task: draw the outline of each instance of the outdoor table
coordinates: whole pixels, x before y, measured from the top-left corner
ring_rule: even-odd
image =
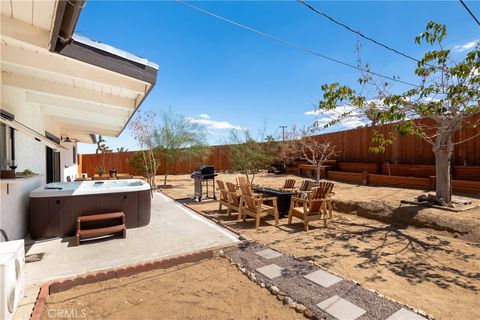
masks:
[[[275,189],[257,186],[253,186],[252,188],[255,192],[260,193],[268,197],[277,197],[277,209],[280,217],[284,217],[288,216],[288,213],[290,208],[291,198],[294,194],[293,192]]]

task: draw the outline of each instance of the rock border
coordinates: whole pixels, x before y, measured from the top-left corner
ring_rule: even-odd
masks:
[[[314,315],[312,311],[302,304],[293,300],[293,298],[289,297],[285,292],[280,290],[276,285],[272,285],[264,282],[256,278],[255,272],[248,270],[239,263],[235,263],[232,258],[231,258],[225,254],[224,250],[219,250],[219,256],[228,260],[230,264],[236,266],[238,270],[244,274],[249,279],[256,284],[265,289],[271,294],[277,297],[277,299],[285,305],[293,309],[298,313],[302,314],[305,318],[310,319],[317,319]]]
[[[238,243],[236,247],[241,246],[243,242],[256,242],[256,240],[248,238],[240,234],[240,230],[226,225],[221,221],[185,204],[182,203],[182,205],[204,217],[212,221],[230,231],[238,235],[241,242]],[[356,281],[351,279],[347,279],[358,285],[360,285],[382,298],[384,298],[394,303],[397,303],[431,320],[435,320],[436,318],[422,310],[416,308],[397,300],[385,295],[374,289],[362,285]],[[306,262],[332,274],[344,278],[342,275],[327,269],[321,265],[315,262],[302,260],[302,257],[288,254],[282,252],[285,256],[289,256],[298,261]],[[375,215],[368,216],[357,213],[358,207],[355,210],[346,211],[338,210],[341,212],[348,214],[357,215],[366,218],[388,223],[391,223],[395,221],[386,222]],[[229,260],[231,264],[236,265],[239,270],[246,275],[252,281],[256,282],[256,277],[253,281],[248,275],[247,270],[240,265],[240,268],[230,257],[226,256],[224,250],[220,250],[220,257],[223,257]],[[170,196],[162,192],[161,193],[174,201],[178,201]],[[307,315],[313,316],[313,313],[307,309]],[[266,284],[261,288],[266,288]],[[243,271],[239,268],[245,269],[245,271]],[[308,317],[304,315],[306,318],[313,319]],[[271,249],[274,250],[281,252],[276,249]]]
[[[261,280],[257,279],[254,271],[249,271],[240,263],[233,262],[233,259],[226,255],[224,250],[219,250],[219,256],[226,259],[248,278],[261,287],[266,289],[280,301],[294,309],[299,313],[303,314],[306,319],[319,319],[314,316],[313,312],[305,306],[300,301],[295,301],[277,286],[263,283]],[[385,295],[374,289],[366,287],[354,280],[348,280],[353,282],[353,283],[366,289],[380,297],[402,306],[430,320],[437,320],[434,316],[425,312],[425,311],[413,307],[400,301],[396,300]],[[276,249],[272,249],[282,253],[282,254],[286,256],[302,262],[306,262],[330,273],[345,279],[342,275],[329,270],[319,264],[310,261],[306,261],[294,255],[290,255]],[[247,241],[252,243],[256,243],[256,241]],[[264,245],[262,245],[268,247],[270,246]]]

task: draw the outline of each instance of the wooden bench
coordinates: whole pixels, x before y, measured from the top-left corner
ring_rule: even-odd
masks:
[[[76,230],[76,245],[79,246],[81,237],[94,237],[108,235],[121,232],[123,238],[126,238],[125,216],[124,212],[116,212],[112,213],[100,214],[93,215],[79,216],[77,219]],[[121,224],[106,227],[87,229],[82,229],[82,223],[89,222],[100,222],[109,220],[113,219],[121,219]]]
[[[307,164],[300,164],[299,166],[298,164],[299,174],[302,176],[315,177],[317,168],[315,165]],[[326,178],[327,174],[326,172],[333,169],[333,166],[323,165],[321,166],[320,167],[320,177],[322,178]]]

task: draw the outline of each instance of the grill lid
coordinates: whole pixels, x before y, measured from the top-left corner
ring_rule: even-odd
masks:
[[[195,171],[194,174],[199,175],[210,175],[214,174],[214,167],[210,165],[201,165],[203,166],[199,166]]]

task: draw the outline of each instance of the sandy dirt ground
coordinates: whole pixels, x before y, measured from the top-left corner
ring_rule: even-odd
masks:
[[[469,211],[454,212],[421,206],[417,206],[401,204],[400,200],[413,200],[419,195],[429,192],[416,189],[409,189],[386,187],[362,186],[334,181],[335,185],[334,205],[340,203],[345,207],[350,207],[361,202],[364,211],[370,209],[380,211],[385,208],[394,215],[403,215],[400,220],[410,221],[415,225],[414,221],[429,225],[433,224],[440,228],[458,230],[457,234],[451,236],[460,237],[467,241],[480,243],[480,196],[469,194],[454,195],[471,202],[478,207]],[[172,188],[162,190],[174,199],[192,198],[194,191],[193,181],[188,174],[169,176],[169,183]],[[282,187],[285,179],[295,179],[299,187],[303,178],[292,175],[279,175],[260,173],[254,178],[254,184],[276,188]],[[235,182],[237,177],[242,174],[220,174],[216,178],[225,181]],[[163,181],[163,176],[157,176],[159,186]]]
[[[163,270],[157,270],[130,277],[110,280],[99,283],[80,286],[49,296],[46,302],[46,307],[42,316],[42,320],[65,318],[69,317],[59,317],[59,313],[77,314],[75,318],[94,319],[196,319],[273,319],[305,319],[292,309],[283,305],[266,290],[259,287],[241,273],[224,258],[214,258],[193,264],[182,265]]]
[[[229,217],[223,212],[218,212],[218,203],[214,201],[206,201],[201,203],[187,202],[192,208],[213,217],[238,230],[242,235],[268,245],[275,249],[316,263],[349,279],[355,280],[368,288],[372,288],[389,297],[425,311],[439,319],[480,319],[480,245],[462,240],[449,233],[411,227],[399,227],[350,214],[335,212],[328,228],[324,228],[322,222],[312,223],[313,227],[309,232],[303,231],[303,225],[299,219],[289,226],[286,218],[281,219],[278,227],[274,226],[273,219],[264,220],[259,229],[255,231],[253,221],[242,222],[236,221],[236,215]],[[359,187],[347,184],[335,183],[336,197],[362,198],[377,201],[381,198],[394,202],[406,197],[412,197],[419,194],[420,190],[412,190],[392,188]],[[187,176],[176,176],[171,178],[172,189],[164,190],[169,195],[176,198],[191,197],[193,190],[192,180]],[[264,175],[256,179],[256,183],[272,186],[281,186],[285,178]],[[478,210],[461,215],[472,223],[478,223]],[[219,179],[233,182],[235,175],[221,175]],[[442,212],[437,214],[458,214],[450,212]],[[425,209],[431,212],[441,210]]]

